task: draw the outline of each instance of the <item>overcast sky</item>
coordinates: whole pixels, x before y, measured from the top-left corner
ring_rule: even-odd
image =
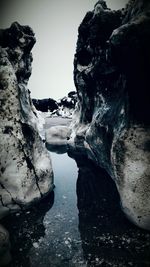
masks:
[[[69,91],[75,90],[73,79],[73,58],[74,56],[77,38],[77,29],[87,11],[92,10],[97,0],[6,0],[0,1],[1,8],[0,9],[2,13],[0,21],[0,27],[5,28],[10,26],[12,22],[17,21],[21,24],[31,26],[35,33],[37,41],[32,51],[33,53],[33,57],[32,74],[29,81],[28,86],[31,92],[31,96],[34,98],[46,98],[50,97],[56,99],[56,100],[68,94]],[[114,9],[118,9],[125,6],[128,0],[106,0],[108,7]]]

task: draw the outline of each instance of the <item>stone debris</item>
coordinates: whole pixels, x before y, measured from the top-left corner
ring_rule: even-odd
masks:
[[[34,242],[33,245],[34,248],[39,248],[39,244],[36,242]]]

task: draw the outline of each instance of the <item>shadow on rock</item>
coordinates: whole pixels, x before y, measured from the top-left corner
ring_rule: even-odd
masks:
[[[38,244],[39,239],[45,235],[45,228],[43,224],[43,220],[46,213],[53,205],[54,201],[54,192],[51,192],[48,196],[43,199],[40,203],[38,203],[29,209],[24,211],[19,212],[15,214],[12,214],[4,218],[1,222],[6,228],[8,230],[10,237],[11,246],[12,262],[8,265],[6,266],[13,267],[21,267],[19,266],[26,267],[30,267],[30,249],[34,246],[40,246],[40,244]]]
[[[0,267],[6,266],[7,265],[11,262],[10,247],[9,234],[7,230],[1,225],[0,226]]]
[[[147,232],[136,227],[129,222],[121,210],[119,196],[117,190],[113,181],[104,170],[97,167],[90,161],[81,158],[76,160],[79,168],[79,173],[77,183],[77,191],[79,215],[79,228],[81,236],[84,255],[88,265],[86,266],[104,266],[123,267],[132,266],[137,267],[150,266],[150,234]]]
[[[49,151],[54,152],[58,154],[63,154],[67,152],[67,145],[66,144],[60,145],[54,145],[46,143],[46,147]]]

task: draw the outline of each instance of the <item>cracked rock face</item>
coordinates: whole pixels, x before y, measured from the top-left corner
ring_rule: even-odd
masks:
[[[53,189],[53,174],[49,155],[37,131],[36,116],[30,97],[29,91],[27,88],[27,83],[31,73],[32,54],[30,52],[35,42],[34,34],[31,28],[27,26],[21,26],[17,23],[13,23],[9,29],[3,30],[0,31],[0,152],[1,156],[0,161],[0,216],[4,216],[8,211],[18,209],[39,199]]]
[[[78,34],[77,48],[74,60],[74,79],[77,90],[78,98],[78,103],[74,119],[72,137],[69,142],[70,146],[70,150],[79,151],[85,154],[108,172],[115,182],[121,198],[122,207],[128,218],[141,227],[150,230],[150,141],[150,111],[149,106],[150,100],[149,95],[150,77],[149,73],[150,65],[149,49],[150,45],[150,5],[149,1],[134,0],[129,2],[125,9],[116,11],[112,11],[108,9],[104,1],[100,0],[95,6],[93,12],[88,12],[79,27]]]

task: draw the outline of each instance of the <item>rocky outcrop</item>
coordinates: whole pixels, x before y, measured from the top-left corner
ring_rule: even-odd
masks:
[[[59,108],[57,112],[56,113],[57,115],[67,118],[72,118],[72,116],[74,112],[76,103],[77,103],[77,93],[74,91],[70,91],[72,92],[69,92],[67,96],[64,97],[59,100],[58,99],[58,104]]]
[[[70,135],[70,130],[68,126],[62,125],[56,125],[58,126],[53,126],[47,129],[45,133],[46,147],[51,151],[57,152],[62,154],[63,152],[64,154],[67,150],[67,140],[69,139]]]
[[[67,98],[66,96],[59,100],[58,103],[59,107],[67,108],[72,109],[74,109],[77,101],[77,93],[75,91],[71,91],[70,93],[69,91]]]
[[[38,111],[46,112],[51,111],[49,112],[53,112],[53,111],[58,109],[58,105],[56,101],[54,99],[50,98],[45,98],[47,99],[32,99],[33,104]]]
[[[78,98],[78,103],[72,127],[72,137],[69,142],[70,150],[75,152],[79,151],[85,154],[108,172],[115,182],[120,195],[123,210],[129,218],[131,220],[140,227],[150,230],[150,169],[149,165],[150,161],[150,125],[149,92],[150,78],[149,74],[150,62],[149,52],[150,42],[150,5],[149,1],[143,0],[134,0],[129,2],[125,9],[116,11],[109,10],[104,1],[100,0],[95,6],[93,12],[88,12],[79,27],[79,31],[76,52],[74,60],[74,79],[77,90]]]
[[[9,29],[3,30],[0,31],[0,111],[0,151],[1,155],[0,164],[0,215],[3,216],[11,210],[20,209],[33,202],[36,201],[53,189],[53,174],[49,155],[37,131],[36,116],[32,104],[29,91],[27,88],[27,83],[31,73],[31,69],[32,57],[31,50],[35,42],[34,34],[31,28],[27,26],[22,26],[17,23],[13,23]]]
[[[60,116],[68,118],[71,118],[75,108],[75,106],[77,102],[77,93],[74,91],[70,91],[67,96],[64,97],[58,100],[58,102],[55,100],[51,98],[41,99],[32,99],[33,105],[35,106],[36,110],[43,112],[47,112],[52,116]]]

